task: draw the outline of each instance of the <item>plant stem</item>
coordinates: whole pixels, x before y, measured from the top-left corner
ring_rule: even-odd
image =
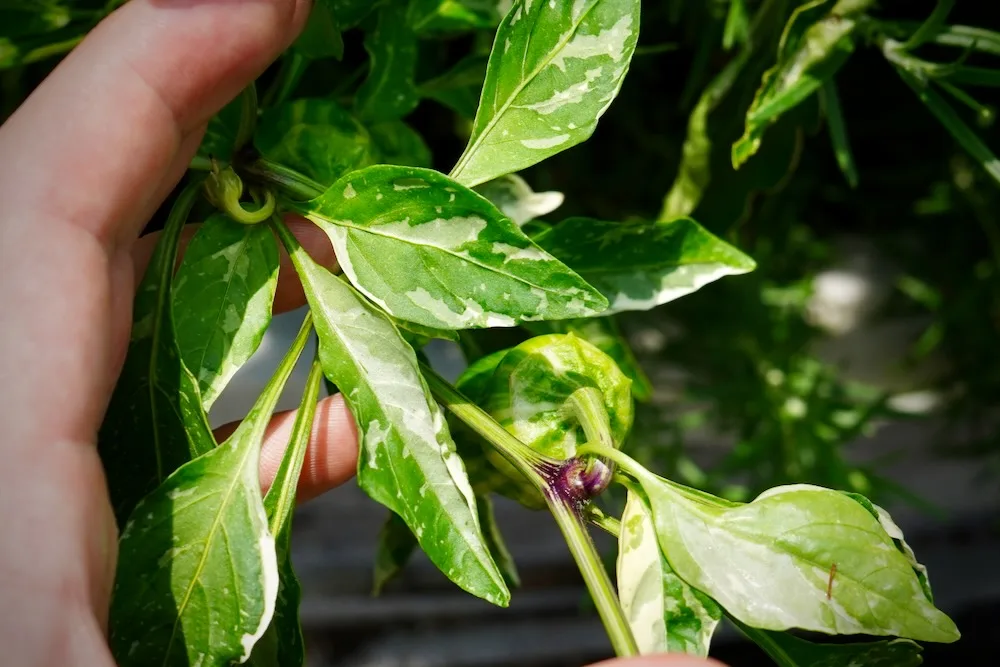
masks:
[[[638,648],[607,572],[582,519],[579,513],[559,497],[547,493],[546,498],[548,506],[562,533],[582,575],[610,639],[617,656],[622,657],[635,656],[639,654]]]
[[[582,427],[588,442],[598,443],[606,447],[613,447],[613,443],[609,418],[603,395],[599,390],[593,387],[583,387],[573,391],[568,400],[567,405]]]
[[[426,364],[421,363],[421,370],[435,398],[457,417],[484,438],[507,460],[524,475],[545,495],[549,489],[549,480],[542,472],[548,470],[554,471],[561,466],[561,462],[538,453],[523,443],[507,431],[488,414],[478,407]]]
[[[321,195],[326,189],[323,185],[299,173],[280,164],[262,158],[256,160],[249,164],[240,165],[239,172],[254,180],[277,188],[290,198],[301,201],[309,200]]]
[[[593,525],[603,530],[607,533],[617,538],[620,533],[620,520],[607,514],[603,510],[592,504],[588,504],[584,510],[584,515],[587,521]]]

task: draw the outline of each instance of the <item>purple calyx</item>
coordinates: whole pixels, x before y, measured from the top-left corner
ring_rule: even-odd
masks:
[[[564,501],[578,507],[602,493],[610,483],[612,475],[611,469],[600,459],[591,459],[587,461],[574,458],[566,461],[549,476],[550,484],[550,492]]]

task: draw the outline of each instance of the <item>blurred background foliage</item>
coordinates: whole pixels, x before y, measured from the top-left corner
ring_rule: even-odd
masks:
[[[617,323],[633,347],[654,389],[641,407],[628,448],[651,469],[740,501],[778,483],[808,482],[857,491],[883,502],[891,495],[920,503],[920,491],[906,489],[879,474],[880,461],[852,459],[845,447],[892,419],[923,419],[938,434],[939,456],[971,456],[993,467],[988,483],[1000,484],[1000,354],[1000,164],[988,147],[1000,147],[995,110],[1000,102],[1000,6],[986,1],[833,0],[645,0],[639,48],[623,88],[590,140],[520,174],[536,191],[562,191],[566,201],[547,221],[579,214],[607,220],[652,219],[686,213],[755,258],[757,271],[721,281],[652,312],[622,316]],[[450,0],[423,24],[415,75],[422,101],[406,121],[423,136],[437,168],[447,172],[465,145],[495,27],[511,0]],[[118,1],[0,0],[0,119],[9,115],[58,60]],[[331,97],[349,102],[367,74],[365,1],[319,0],[325,11],[342,11],[339,28],[318,14],[306,36],[258,82],[264,106],[284,97]],[[817,89],[762,123],[759,149],[737,169],[732,156],[765,73],[775,65],[781,47],[817,57]],[[462,339],[469,356],[505,347],[531,335],[527,330],[478,331]],[[707,432],[722,437],[731,446],[705,454],[694,446]],[[824,29],[838,35],[849,20],[849,35],[831,50]],[[973,432],[959,447],[950,435],[956,423]],[[779,77],[807,79],[779,66]]]

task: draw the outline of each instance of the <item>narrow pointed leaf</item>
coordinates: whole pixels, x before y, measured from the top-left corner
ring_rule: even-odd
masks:
[[[331,100],[319,99],[300,99],[268,110],[262,115],[253,143],[264,157],[293,169],[324,185],[328,185],[347,172],[375,163],[375,149],[368,131],[350,112]]]
[[[869,510],[843,493],[808,485],[777,487],[762,494],[751,503],[726,505],[707,501],[666,480],[640,469],[635,472],[652,509],[661,549],[674,571],[686,582],[713,598],[733,617],[749,626],[770,630],[797,628],[835,634],[891,635],[925,641],[954,642],[960,637],[954,622],[929,602],[911,565]]]
[[[200,193],[200,184],[192,184],[183,191],[172,211],[135,296],[131,337],[125,362],[98,437],[99,452],[107,475],[110,497],[119,525],[123,525],[139,500],[157,487],[181,465],[213,448],[215,443],[200,401],[196,381],[183,365],[176,345],[170,302],[170,294],[179,238],[189,212]]]
[[[361,441],[358,466],[358,483],[367,494],[403,518],[428,556],[453,582],[471,593],[503,607],[509,602],[509,592],[487,548],[480,528],[473,493],[461,459],[457,455],[441,410],[431,397],[414,352],[388,318],[341,279],[313,262],[282,223],[275,225],[294,262],[315,319],[320,359],[327,377],[339,388],[353,413]]]
[[[641,654],[682,653],[704,657],[708,655],[711,639],[722,616],[722,611],[715,602],[680,579],[661,554],[651,513],[642,497],[630,489],[621,522],[617,566],[617,581],[619,598]]]
[[[872,642],[841,644],[815,643],[794,636],[788,633],[754,629],[736,621],[736,625],[742,631],[781,667],[917,667],[923,663],[920,645],[908,639],[897,639]]]
[[[640,0],[581,0],[574,2],[548,2],[544,0],[517,0],[499,26],[489,61],[486,78],[469,145],[452,171],[453,178],[471,187],[497,177],[524,169],[587,139],[617,94],[629,66],[638,35]]]
[[[856,188],[858,184],[858,174],[849,142],[842,110],[834,80],[826,80],[820,89],[822,102],[826,113],[827,125],[836,160],[850,187]]]
[[[562,263],[540,249],[488,201],[441,174],[425,169],[379,165],[346,175],[317,199],[297,205],[300,212],[323,228],[331,240],[344,273],[357,288],[396,318],[431,327],[447,329],[516,325],[519,321],[593,315],[605,307],[605,299]]]
[[[488,29],[495,28],[501,18],[497,11],[497,3],[483,0],[411,0],[408,10],[408,21],[413,29],[421,36],[431,36],[443,33],[459,33],[477,29]]]
[[[448,71],[420,85],[418,89],[421,96],[435,101],[451,109],[464,118],[474,119],[485,78],[487,63],[487,58],[475,55],[464,58]]]
[[[484,183],[474,188],[478,193],[492,202],[501,212],[512,220],[520,227],[531,220],[546,215],[561,206],[564,200],[564,193],[552,191],[535,193],[521,177],[515,174],[509,174]]]
[[[211,451],[180,467],[156,490],[140,502],[122,531],[114,592],[112,596],[110,643],[118,666],[139,666],[220,667],[247,660],[257,640],[263,635],[273,615],[279,582],[275,547],[260,491],[259,454],[265,431],[279,397],[308,338],[309,329],[304,327],[252,409],[229,439]]]
[[[390,512],[379,534],[373,576],[373,595],[379,596],[387,583],[397,576],[403,569],[418,546],[417,540],[403,519],[394,513]]]
[[[322,369],[318,361],[314,361],[308,377],[286,450],[274,479],[263,501],[271,534],[274,536],[279,579],[274,615],[269,626],[254,648],[249,663],[255,667],[301,667],[305,660],[305,649],[299,615],[301,587],[293,568],[291,557],[291,527],[298,483],[311,434],[322,378]],[[311,316],[302,325],[311,329]]]
[[[776,64],[763,75],[762,82],[747,113],[744,135],[732,146],[732,164],[737,168],[747,161],[759,148],[764,132],[779,116],[802,102],[833,76],[849,57],[854,47],[854,31],[857,25],[857,18],[874,0],[812,0],[799,6],[788,21],[779,44]]]
[[[379,11],[377,24],[374,29],[366,34],[365,47],[370,57],[369,75],[356,94],[355,107],[360,118],[367,122],[378,122],[398,119],[410,113],[420,103],[414,78],[417,58],[417,36],[407,21],[406,12],[406,2],[396,1],[385,4]]]
[[[182,360],[197,381],[204,407],[208,410],[234,375],[253,355],[270,323],[279,265],[277,242],[269,228],[263,225],[242,225],[221,214],[215,214],[204,223],[188,245],[174,281],[172,296],[175,335]]]
[[[662,222],[622,223],[599,221],[586,218],[570,218],[536,237],[535,241],[544,249],[564,262],[608,298],[610,306],[603,314],[632,310],[647,310],[693,292],[705,285],[725,276],[747,273],[756,267],[752,259],[713,235],[688,217]]]
[[[621,332],[614,316],[530,323],[524,326],[537,335],[549,333],[571,333],[589,342],[614,360],[620,369],[632,382],[631,391],[633,398],[640,401],[648,401],[652,396],[653,389],[650,381],[635,357],[629,344]]]

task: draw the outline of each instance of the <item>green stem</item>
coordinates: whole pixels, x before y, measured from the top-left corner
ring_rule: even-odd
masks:
[[[281,104],[289,98],[301,79],[309,63],[307,59],[295,50],[289,50],[281,62],[280,68],[273,83],[264,95],[262,107],[269,108]]]
[[[624,657],[639,655],[639,650],[606,570],[593,542],[579,513],[559,498],[546,493],[547,504],[562,533],[582,575],[610,639],[617,656]]]
[[[549,488],[548,481],[541,472],[547,468],[553,470],[561,466],[561,462],[543,455],[527,446],[507,431],[488,414],[478,407],[426,364],[421,363],[421,370],[435,398],[457,417],[489,442],[491,446],[531,481],[534,486],[546,496]]]
[[[280,164],[264,159],[259,159],[247,165],[241,165],[239,171],[247,177],[276,188],[292,199],[302,201],[313,199],[321,195],[326,189],[323,185],[299,173]]]
[[[258,107],[256,87],[252,81],[242,92],[240,96],[240,117],[239,124],[237,129],[234,150],[238,151],[252,139],[256,128],[258,111]]]
[[[588,504],[584,509],[584,515],[587,521],[593,525],[603,530],[607,533],[617,538],[620,533],[620,520],[605,513],[604,511],[592,504]]]
[[[726,617],[748,638],[756,644],[780,667],[796,667],[800,664],[785,652],[784,649],[773,640],[766,631],[751,627],[741,622],[726,612]]]
[[[567,407],[583,428],[587,441],[607,447],[613,447],[610,422],[603,395],[599,390],[593,387],[582,387],[572,392],[567,402]]]

